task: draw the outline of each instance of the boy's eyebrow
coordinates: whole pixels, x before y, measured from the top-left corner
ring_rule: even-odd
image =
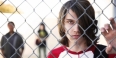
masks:
[[[73,19],[66,19],[64,20],[75,21],[74,19]],[[77,21],[77,20],[76,19],[76,21]]]
[[[72,19],[64,19],[67,20],[74,20]]]

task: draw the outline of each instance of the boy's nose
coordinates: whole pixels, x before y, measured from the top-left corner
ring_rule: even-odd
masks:
[[[73,27],[73,31],[76,32],[80,31],[78,29],[78,24],[75,24]]]

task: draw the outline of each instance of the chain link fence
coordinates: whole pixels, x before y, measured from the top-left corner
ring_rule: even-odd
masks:
[[[2,37],[2,36],[9,32],[8,27],[7,29],[7,24],[9,21],[13,21],[15,24],[15,31],[21,34],[23,38],[24,44],[24,51],[22,55],[22,58],[38,58],[39,56],[38,46],[35,43],[35,42],[38,37],[38,33],[37,33],[41,22],[44,22],[46,29],[48,32],[48,36],[46,44],[47,44],[46,47],[46,54],[47,56],[48,52],[55,48],[60,46],[61,44],[59,42],[61,38],[58,32],[58,26],[57,28],[58,22],[58,17],[61,6],[68,0],[0,0],[0,12],[1,10],[0,17],[1,17],[0,22],[0,41]],[[109,21],[108,19],[113,16],[116,17],[114,14],[114,7],[116,10],[116,2],[115,4],[113,0],[89,0],[92,6],[94,7],[96,15],[96,20],[98,20],[98,28],[101,28],[105,23],[109,23]],[[100,35],[99,45],[100,44],[107,45],[107,43],[105,41],[103,36],[98,31],[98,35]],[[3,58],[3,55],[1,51],[0,54],[0,58]],[[1,49],[4,46],[0,46]],[[43,53],[42,56],[44,56]]]

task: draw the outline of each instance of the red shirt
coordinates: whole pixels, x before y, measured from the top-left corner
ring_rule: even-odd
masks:
[[[49,52],[48,57],[46,58],[94,58],[94,52],[95,54],[94,50],[97,49],[93,46],[92,46],[89,48],[87,50],[78,52],[72,51],[66,48],[66,46],[63,46],[56,48]],[[116,54],[110,54],[109,53],[108,58],[114,58],[116,55]]]

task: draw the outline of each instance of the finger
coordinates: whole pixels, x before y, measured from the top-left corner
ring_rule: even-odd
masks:
[[[101,28],[101,32],[103,36],[107,35],[107,30],[106,32],[105,28]]]
[[[116,29],[116,24],[114,18],[110,18],[110,24],[112,25],[113,29]]]
[[[110,25],[111,24],[105,24],[104,29],[105,27],[105,31],[106,30],[109,32],[113,31],[112,30],[112,29]]]
[[[112,46],[109,44],[106,48],[106,53],[109,54],[110,54],[111,50],[112,50]]]

